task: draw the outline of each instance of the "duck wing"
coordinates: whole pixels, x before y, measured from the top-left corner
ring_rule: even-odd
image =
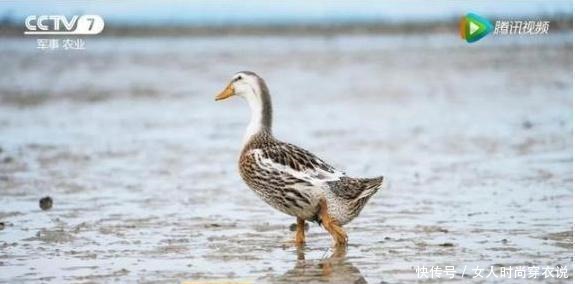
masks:
[[[250,160],[253,167],[257,167],[255,172],[265,174],[277,180],[284,181],[288,183],[308,183],[308,185],[320,185],[324,184],[328,181],[335,181],[346,174],[339,171],[310,152],[292,144],[274,141],[274,143],[267,143],[259,147],[255,147],[247,151],[244,155],[244,160]]]
[[[277,141],[249,149],[243,156],[243,161],[248,161],[251,166],[252,170],[250,175],[257,176],[255,179],[264,179],[273,185],[278,185],[284,188],[288,187],[302,191],[311,187],[319,187],[328,188],[338,197],[348,200],[354,200],[359,199],[373,195],[379,189],[384,177],[368,178],[353,178],[349,177],[343,172],[336,169],[319,158],[310,152],[295,145]]]
[[[382,183],[384,178],[382,176],[373,178],[352,178],[347,176],[308,151],[292,144],[280,142],[271,147],[262,148],[264,158],[271,160],[276,168],[279,164],[284,172],[292,172],[292,176],[296,176],[314,184],[327,184],[332,192],[339,197],[348,200],[354,200],[359,199],[373,195],[378,190]]]

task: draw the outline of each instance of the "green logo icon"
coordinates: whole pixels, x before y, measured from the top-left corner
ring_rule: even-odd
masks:
[[[484,37],[493,31],[494,27],[489,20],[482,17],[473,13],[468,13],[467,15],[461,18],[460,25],[460,34],[461,38],[465,40],[469,43],[472,43],[477,41]]]

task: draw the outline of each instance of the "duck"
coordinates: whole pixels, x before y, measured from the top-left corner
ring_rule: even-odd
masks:
[[[383,176],[368,178],[354,178],[335,168],[310,152],[295,145],[277,140],[272,133],[272,104],[269,89],[263,78],[251,71],[243,71],[235,73],[225,88],[214,98],[218,102],[233,97],[242,97],[247,103],[251,112],[251,117],[243,138],[243,144],[238,163],[239,173],[242,179],[253,192],[266,203],[279,211],[296,218],[296,230],[294,243],[298,246],[305,244],[305,222],[316,222],[329,233],[336,247],[347,246],[348,236],[343,227],[358,216],[372,196],[380,189],[386,180]]]

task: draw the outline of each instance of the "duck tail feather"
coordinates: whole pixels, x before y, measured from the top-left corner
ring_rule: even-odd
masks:
[[[387,189],[389,184],[388,180],[384,177],[382,176],[378,176],[380,177],[370,178],[364,178],[360,179],[363,184],[364,189],[361,193],[356,199],[360,199],[368,197],[370,197],[374,194],[381,188],[383,183],[383,189]]]

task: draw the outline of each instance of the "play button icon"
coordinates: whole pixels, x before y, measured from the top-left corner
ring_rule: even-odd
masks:
[[[470,21],[469,24],[469,31],[470,35],[473,35],[478,29],[479,31],[479,26],[474,23]]]
[[[490,21],[473,13],[469,13],[461,19],[460,24],[460,36],[464,39],[469,43],[475,42],[484,37],[488,34],[493,31],[493,26]]]

